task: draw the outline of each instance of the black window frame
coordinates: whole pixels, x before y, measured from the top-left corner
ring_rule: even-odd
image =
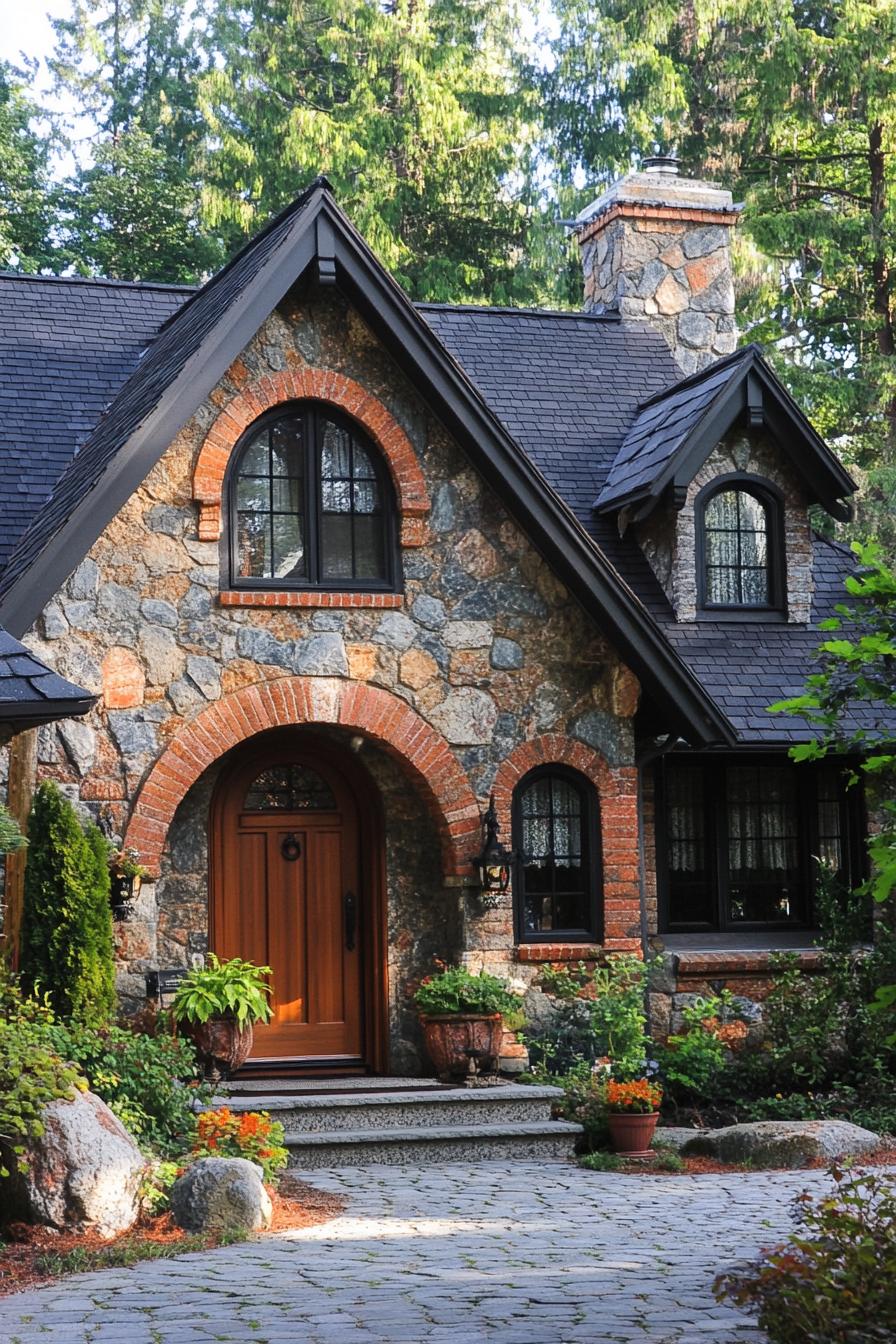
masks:
[[[848,771],[855,763],[842,757],[817,763],[792,761],[784,754],[750,752],[734,755],[721,753],[708,759],[684,753],[662,758],[654,768],[655,845],[658,907],[658,927],[660,934],[799,931],[818,927],[815,906],[817,867],[813,856],[818,852],[818,783],[823,769],[835,767]],[[727,798],[725,772],[732,767],[786,766],[794,771],[798,831],[801,911],[798,919],[767,922],[738,920],[729,918],[730,875],[728,871]],[[705,810],[704,825],[709,892],[715,892],[715,918],[712,922],[672,921],[666,816],[668,773],[677,766],[699,768],[705,772],[704,791]],[[867,826],[864,792],[860,781],[844,789],[839,802],[844,868],[841,879],[853,888],[867,877],[867,853],[863,840]]]
[[[230,458],[224,492],[226,515],[222,536],[226,552],[223,557],[229,590],[254,592],[305,591],[360,593],[395,593],[401,591],[402,578],[400,557],[398,512],[394,487],[381,451],[368,433],[351,417],[326,403],[309,399],[282,403],[259,417],[241,435]],[[303,419],[303,438],[306,446],[304,468],[304,513],[308,575],[299,578],[247,576],[239,575],[237,492],[241,461],[258,435],[280,420],[297,418]],[[322,503],[320,422],[330,422],[350,433],[364,449],[372,463],[382,505],[384,555],[386,574],[382,580],[358,579],[350,576],[322,577],[321,534]]]
[[[518,944],[534,944],[569,943],[598,944],[603,942],[603,918],[604,914],[601,815],[599,795],[592,781],[580,772],[560,763],[545,763],[530,770],[516,784],[512,798],[513,877],[512,881],[515,937]],[[580,796],[583,831],[582,844],[582,868],[586,875],[588,926],[577,929],[528,930],[525,926],[525,901],[522,800],[523,795],[532,784],[549,777],[560,778],[573,787]]]
[[[740,620],[779,620],[786,617],[786,563],[783,495],[773,483],[750,473],[736,472],[716,477],[700,490],[695,500],[695,554],[698,612],[714,619],[733,615]],[[765,510],[767,522],[768,583],[769,601],[761,604],[711,602],[707,596],[707,567],[706,511],[713,499],[720,493],[739,491],[750,495],[758,501]]]

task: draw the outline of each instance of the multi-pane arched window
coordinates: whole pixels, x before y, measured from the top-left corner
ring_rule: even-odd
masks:
[[[703,607],[771,609],[781,606],[780,506],[777,498],[769,491],[759,486],[728,480],[710,487],[697,499],[700,545],[698,555],[701,568],[701,599]]]
[[[395,587],[397,570],[394,493],[377,447],[350,419],[317,403],[297,403],[264,416],[247,433],[237,449],[229,483],[231,585],[235,587],[389,590]]]
[[[518,940],[522,941],[591,940],[600,940],[601,894],[599,809],[596,793],[591,783],[577,772],[560,765],[548,765],[531,772],[519,782],[513,797],[513,835],[515,858],[514,891]]]

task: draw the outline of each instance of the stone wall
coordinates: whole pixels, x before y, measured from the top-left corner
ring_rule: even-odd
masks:
[[[694,373],[736,348],[734,288],[730,252],[730,230],[737,217],[730,193],[696,180],[634,172],[615,185],[581,215],[576,229],[584,273],[584,306],[587,311],[617,311],[624,317],[650,321],[662,334],[684,375]]]
[[[734,429],[720,442],[690,483],[684,505],[677,513],[660,507],[637,528],[636,537],[680,621],[694,621],[697,613],[698,584],[696,550],[696,499],[702,489],[717,478],[738,471],[766,480],[778,488],[784,500],[785,591],[788,622],[807,623],[810,617],[814,586],[812,568],[812,538],[807,499],[796,475],[772,440],[762,432]]]
[[[103,697],[89,717],[41,732],[41,769],[96,815],[102,808],[121,835],[146,777],[165,748],[205,709],[242,689],[297,675],[382,688],[412,707],[446,744],[483,807],[501,763],[518,745],[539,734],[554,733],[588,744],[605,760],[610,778],[631,770],[637,685],[590,620],[568,594],[358,316],[330,293],[291,300],[269,319],[42,614],[27,641],[52,668]],[[393,610],[230,606],[219,602],[222,577],[220,544],[199,538],[193,478],[197,456],[221,410],[259,379],[309,367],[338,372],[373,394],[398,424],[417,457],[432,507],[403,553],[404,591]],[[207,773],[176,814],[163,856],[161,880],[145,887],[136,921],[120,930],[123,977],[133,994],[152,958],[183,960],[204,946],[204,822],[214,775]],[[454,924],[421,924],[421,911],[444,909],[445,893],[437,863],[415,869],[407,854],[389,842],[390,945],[398,949],[409,936],[414,955],[395,961],[393,991],[438,944],[449,957],[460,951]],[[462,912],[457,891],[451,896],[467,953],[481,946],[509,963],[515,954],[508,912],[484,915],[470,896]],[[417,825],[415,787],[399,765],[380,763],[376,778],[389,804],[390,826]],[[637,916],[636,875],[621,884]]]

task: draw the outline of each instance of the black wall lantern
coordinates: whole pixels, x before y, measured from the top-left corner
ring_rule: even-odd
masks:
[[[489,806],[482,819],[484,838],[482,851],[470,860],[478,870],[482,906],[492,910],[498,905],[499,899],[509,888],[513,854],[502,843],[499,838],[500,825],[498,821],[494,795],[491,794]]]

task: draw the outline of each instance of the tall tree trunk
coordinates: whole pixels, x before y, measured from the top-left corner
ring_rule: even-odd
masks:
[[[879,354],[891,360],[896,352],[892,305],[891,276],[885,241],[884,224],[886,205],[886,163],[883,145],[883,125],[876,121],[869,127],[868,160],[870,180],[870,200],[871,236],[873,249],[872,262],[873,308],[879,319],[876,336]],[[885,412],[888,421],[887,438],[887,450],[891,458],[896,447],[896,395],[887,401]]]
[[[38,728],[34,728],[18,734],[10,742],[7,796],[8,810],[25,835],[36,783],[37,768]],[[5,893],[4,948],[5,958],[11,970],[17,970],[19,963],[19,948],[23,908],[24,879],[27,848],[5,856]]]

